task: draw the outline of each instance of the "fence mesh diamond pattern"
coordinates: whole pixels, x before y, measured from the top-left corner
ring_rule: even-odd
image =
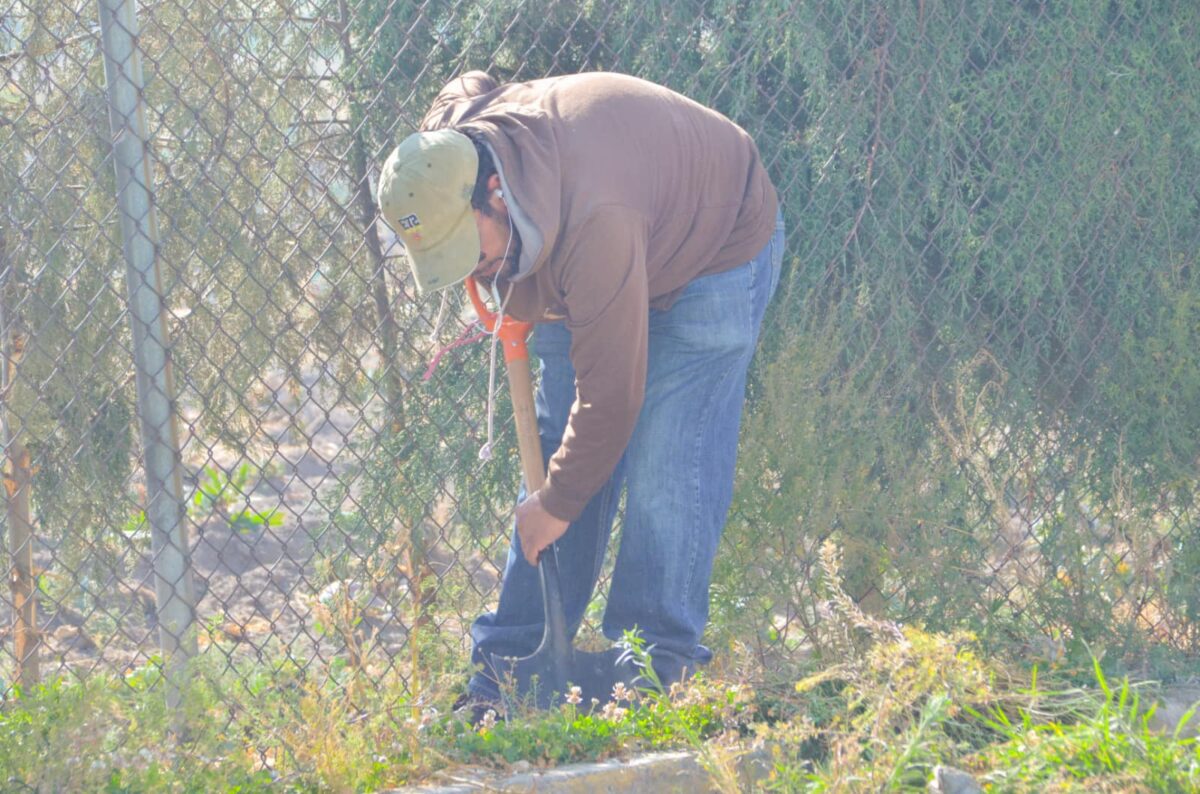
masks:
[[[397,680],[414,696],[437,665],[466,665],[468,623],[495,599],[517,484],[515,441],[502,407],[492,463],[476,455],[486,437],[487,355],[482,345],[445,348],[474,328],[462,296],[421,301],[372,197],[378,166],[452,76],[477,67],[507,81],[602,68],[654,79],[725,113],[753,134],[782,196],[789,227],[787,266],[752,379],[735,503],[714,578],[711,633],[718,648],[737,642],[766,662],[816,640],[821,600],[812,587],[817,546],[830,536],[843,548],[848,590],[871,610],[936,627],[969,626],[986,642],[1049,643],[1057,654],[1100,650],[1125,659],[1194,658],[1200,648],[1200,525],[1195,501],[1200,425],[1200,9],[1191,3],[643,0],[364,0],[148,2],[8,0],[0,15],[0,319],[7,587],[0,596],[0,692],[61,676],[124,675],[170,655],[195,653],[235,675],[249,659],[329,682]]]

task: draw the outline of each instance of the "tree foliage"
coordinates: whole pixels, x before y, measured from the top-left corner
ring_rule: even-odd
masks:
[[[266,422],[298,399],[352,411],[358,423],[344,435],[335,492],[314,496],[330,515],[316,535],[340,532],[351,559],[366,560],[398,536],[419,556],[475,548],[498,565],[517,467],[480,465],[487,373],[484,355],[452,352],[429,384],[419,378],[433,354],[463,329],[456,295],[436,329],[437,302],[419,300],[369,198],[378,165],[452,75],[481,67],[504,81],[599,69],[632,73],[667,85],[732,117],[754,136],[782,197],[789,230],[788,270],[771,312],[751,388],[737,497],[713,593],[718,629],[765,638],[816,618],[808,577],[820,537],[839,535],[850,591],[899,616],[996,633],[1065,632],[1080,641],[1196,643],[1200,605],[1194,489],[1200,453],[1200,275],[1200,88],[1195,67],[1200,11],[1182,2],[965,3],[765,0],[424,0],[205,1],[140,7],[162,261],[188,466],[201,468],[223,451],[253,460],[264,472],[280,460],[280,433]],[[136,413],[100,45],[92,4],[39,0],[0,11],[0,187],[9,198],[0,214],[4,339],[25,344],[3,410],[33,452],[39,537],[76,562],[104,547],[117,567],[126,544],[118,529],[140,505]],[[310,428],[293,416],[286,432],[311,443]],[[495,456],[516,459],[506,431]]]

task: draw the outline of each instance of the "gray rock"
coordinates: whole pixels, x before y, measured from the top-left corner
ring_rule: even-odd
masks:
[[[983,790],[971,775],[961,770],[951,767],[939,765],[935,767],[933,777],[928,784],[928,791],[940,794],[982,794]]]

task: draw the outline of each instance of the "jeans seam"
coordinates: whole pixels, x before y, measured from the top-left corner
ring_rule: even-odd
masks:
[[[602,568],[606,542],[602,543],[600,539],[606,535],[598,524],[595,534],[595,562],[593,566],[591,589],[593,593]],[[612,502],[615,489],[612,487],[612,474],[603,487],[604,495],[597,512],[602,522],[609,512],[609,507]],[[611,537],[611,522],[606,539]],[[621,466],[619,460],[617,468]],[[586,603],[584,611],[586,615]]]
[[[726,367],[723,375],[705,402],[701,420],[698,425],[693,461],[693,470],[696,474],[692,509],[693,523],[693,530],[690,534],[688,565],[682,588],[682,605],[686,612],[695,572],[695,565],[698,554],[698,541],[702,516],[701,503],[701,458],[703,454],[704,440],[717,399],[717,395],[721,393],[731,377],[732,368]],[[749,323],[753,325],[753,300],[751,296]]]

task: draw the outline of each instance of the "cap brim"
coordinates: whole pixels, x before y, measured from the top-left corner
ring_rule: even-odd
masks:
[[[420,251],[408,250],[407,254],[419,293],[426,294],[450,287],[464,280],[470,275],[478,264],[480,255],[480,240],[473,213],[468,210],[462,216],[445,238],[436,245]]]

